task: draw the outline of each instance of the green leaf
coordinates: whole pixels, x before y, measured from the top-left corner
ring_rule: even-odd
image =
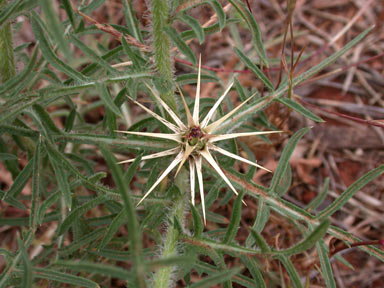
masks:
[[[103,238],[102,239],[98,249],[102,249],[111,241],[115,234],[120,228],[124,223],[126,221],[126,217],[125,212],[123,209],[119,214],[116,215],[108,227],[107,231],[105,233]]]
[[[68,180],[68,176],[64,168],[57,163],[55,161],[50,155],[51,164],[54,170],[59,189],[66,205],[70,210],[72,206],[72,195]]]
[[[51,48],[47,39],[46,38],[43,28],[40,23],[40,21],[36,18],[40,17],[35,13],[37,12],[32,11],[32,16],[30,17],[33,31],[36,38],[39,42],[39,46],[41,50],[43,57],[55,68],[71,77],[77,81],[82,82],[86,82],[90,80],[85,76],[81,73],[75,70],[60,59],[59,59]]]
[[[307,205],[306,210],[309,212],[317,208],[324,200],[328,192],[329,188],[329,181],[330,181],[329,177],[327,177],[324,182],[323,187],[320,193]]]
[[[84,143],[93,144],[100,145],[98,144],[114,145],[121,146],[121,148],[127,149],[132,148],[130,149],[156,150],[169,149],[175,147],[172,143],[160,141],[159,142],[152,138],[150,141],[132,137],[134,139],[119,138],[115,138],[108,136],[103,135],[81,134],[71,134],[59,135],[54,135],[54,139],[58,141],[66,141],[76,143]]]
[[[131,60],[134,68],[139,68],[146,64],[145,60],[138,55],[136,51],[136,54],[133,49],[130,46],[125,39],[126,38],[122,38],[122,44],[124,52],[126,53]]]
[[[246,6],[241,2],[238,0],[229,0],[229,1],[237,11],[247,24],[251,32],[252,36],[252,41],[254,45],[262,63],[267,67],[269,67],[268,59],[265,50],[260,30],[253,16]]]
[[[142,153],[135,158],[135,159],[124,174],[123,179],[123,181],[129,185],[131,183],[132,179],[140,165],[142,157]]]
[[[16,155],[8,153],[0,153],[0,161],[13,160],[18,160],[18,157]]]
[[[12,197],[8,197],[2,200],[4,201],[4,202],[16,208],[23,210],[27,210],[26,206],[22,203],[16,199]],[[2,198],[4,194],[0,189],[0,198]]]
[[[8,133],[12,135],[19,136],[29,137],[32,138],[36,138],[40,135],[39,134],[38,132],[28,128],[12,125],[0,125],[0,133]]]
[[[54,264],[58,266],[64,267],[70,270],[80,272],[85,272],[99,274],[109,276],[115,278],[122,279],[130,281],[133,280],[133,276],[131,272],[129,272],[125,269],[103,263],[93,263],[85,261],[58,261]]]
[[[96,63],[102,67],[113,75],[118,73],[118,72],[115,68],[111,67],[109,63],[100,56],[93,50],[90,48],[74,35],[70,33],[70,38],[71,42],[75,45],[86,55],[95,63]]]
[[[38,224],[42,224],[45,216],[46,211],[56,202],[59,200],[60,196],[60,195],[59,191],[56,192],[51,194],[40,206],[38,212]]]
[[[40,205],[38,213],[38,224],[42,224],[45,216],[46,211],[56,202],[58,201],[61,195],[60,191],[56,191],[52,193],[51,193],[48,198],[46,198],[44,202]],[[88,178],[88,180],[92,183],[99,181],[101,178],[105,178],[106,176],[105,172],[100,172],[95,174]],[[83,183],[80,179],[77,179],[70,183],[70,189],[73,189],[79,186]]]
[[[136,16],[136,14],[133,8],[133,1],[124,0],[123,3],[123,12],[125,16],[126,22],[126,26],[132,36],[136,39],[143,43],[143,39],[141,34],[141,30],[139,28],[139,22]]]
[[[176,231],[176,233],[181,234],[183,233],[183,229],[181,224],[179,220],[176,215],[173,218],[173,223],[169,223],[174,225],[173,226],[174,231]]]
[[[303,288],[303,286],[301,282],[300,277],[294,266],[291,261],[287,256],[281,256],[278,258],[285,268],[288,273],[292,286],[296,288]]]
[[[70,57],[70,54],[68,42],[66,38],[65,37],[64,29],[53,6],[54,1],[53,3],[51,0],[39,0],[40,6],[43,12],[45,20],[46,20],[48,28],[58,43],[59,46],[67,57],[67,58]]]
[[[220,26],[220,31],[225,27],[226,21],[226,16],[224,10],[221,5],[217,0],[209,0],[208,2],[215,11],[218,18],[219,28]]]
[[[70,54],[68,42],[66,38],[65,37],[64,29],[53,6],[53,2],[49,0],[39,0],[41,9],[43,11],[44,17],[47,23],[47,26],[53,36],[56,40],[59,46],[67,57],[70,57]]]
[[[209,211],[206,211],[207,220],[214,223],[227,225],[228,223],[228,219],[224,216],[221,215],[217,213],[212,212],[208,210]],[[221,204],[218,205],[221,206]]]
[[[180,266],[180,267],[184,266],[188,266],[194,263],[196,259],[195,257],[180,255],[182,256],[174,256],[163,258],[153,260],[145,263],[146,267],[147,265],[147,270],[155,270],[163,267],[172,266]]]
[[[196,58],[193,52],[189,46],[185,43],[174,28],[170,26],[169,26],[165,28],[165,31],[169,36],[181,53],[185,55],[188,60],[195,66],[196,66]]]
[[[11,173],[12,177],[12,179],[15,179],[18,175],[20,172],[19,167],[18,160],[5,160],[4,163],[6,167],[6,171],[7,170]],[[3,153],[8,153],[9,151],[9,144],[5,142],[4,142],[2,137],[0,137],[0,152]]]
[[[39,207],[41,184],[41,144],[40,139],[36,146],[33,158],[32,184],[32,192],[31,207],[29,219],[29,224],[33,232],[36,228],[37,220],[38,215],[37,214]]]
[[[50,117],[46,110],[40,105],[38,104],[34,104],[32,107],[34,111],[39,118],[44,127],[44,128],[48,128],[51,132],[56,134],[60,134],[62,133],[60,129],[58,128]]]
[[[270,251],[271,250],[269,246],[265,240],[259,232],[254,229],[251,229],[250,231],[253,238],[254,238],[255,242],[255,243],[260,249],[263,253],[266,253]]]
[[[292,170],[290,165],[288,165],[286,170],[279,185],[277,186],[276,191],[277,195],[282,196],[288,191],[291,186],[292,180]]]
[[[138,233],[138,223],[136,214],[134,206],[131,199],[128,183],[124,180],[122,171],[120,166],[116,165],[117,161],[111,152],[104,147],[101,147],[101,151],[107,164],[111,171],[112,176],[114,180],[120,195],[121,195],[124,203],[124,207],[127,224],[128,231],[130,231],[131,248],[134,249],[141,250],[141,244],[140,233]]]
[[[195,206],[191,204],[190,207],[192,215],[193,220],[194,232],[194,237],[196,238],[200,238],[203,232],[204,228],[204,226],[199,213],[198,212]]]
[[[200,248],[202,247],[211,248],[214,250],[237,254],[238,253],[242,254],[257,255],[261,254],[262,253],[258,250],[251,249],[247,248],[234,244],[225,244],[217,242],[216,241],[205,238],[195,239],[194,237],[190,237],[185,235],[181,237],[189,244]]]
[[[117,189],[122,197],[124,205],[124,209],[128,231],[129,235],[130,243],[130,249],[132,253],[136,269],[135,268],[137,280],[141,283],[145,283],[144,276],[141,272],[142,268],[143,270],[141,256],[142,246],[141,231],[140,231],[135,209],[130,196],[130,190],[128,184],[124,179],[121,167],[117,165],[117,161],[113,154],[108,150],[104,147],[101,146],[100,149],[108,166],[111,171],[112,176],[116,185]]]
[[[101,237],[102,233],[104,232],[104,228],[100,228],[87,233],[78,239],[74,240],[70,245],[60,248],[58,251],[60,256],[68,256],[73,253],[77,251],[83,246],[87,249],[92,249],[92,246],[95,246],[94,242],[95,243],[97,239]]]
[[[383,173],[384,173],[384,165],[380,165],[380,166],[370,171],[356,181],[345,190],[335,201],[315,217],[318,219],[322,219],[330,216],[341,208],[357,191],[361,190],[364,186]]]
[[[74,30],[75,28],[75,17],[74,12],[72,8],[72,4],[71,4],[70,0],[63,0],[62,3],[64,10],[65,10],[69,20],[70,20],[72,26]]]
[[[316,244],[316,248],[318,255],[321,268],[322,274],[324,278],[325,282],[327,288],[335,288],[337,287],[335,281],[332,269],[332,264],[331,266],[330,260],[328,256],[328,250],[323,239]]]
[[[301,253],[311,248],[312,247],[325,235],[330,224],[330,220],[326,219],[311,232],[304,240],[290,248],[284,250],[274,251],[276,254],[281,255],[292,255]]]
[[[288,98],[278,98],[277,101],[283,104],[297,112],[303,116],[309,119],[320,123],[325,121],[316,115],[296,101],[292,100]]]
[[[101,56],[103,59],[107,61],[108,60],[118,59],[119,56],[122,50],[122,46],[118,46],[114,48],[109,50]],[[81,70],[82,74],[89,76],[97,72],[100,68],[100,66],[94,63],[92,63],[88,65],[83,69]],[[73,84],[73,79],[69,79],[64,82],[65,85]]]
[[[238,231],[241,218],[241,211],[243,195],[245,194],[241,190],[239,194],[236,198],[233,205],[231,217],[229,224],[227,228],[225,236],[223,242],[224,244],[228,244],[233,241]]]
[[[21,83],[23,83],[26,78],[32,73],[36,62],[38,49],[35,47],[32,53],[32,55],[28,63],[23,70],[23,71],[18,74],[4,83],[0,86],[0,94],[2,94],[8,92],[12,89],[16,87]]]
[[[109,199],[104,195],[97,197],[87,202],[82,205],[77,207],[71,211],[61,224],[58,230],[57,234],[60,235],[64,234],[74,223],[74,222],[79,220],[77,219],[86,212],[91,209],[99,205],[104,203]]]
[[[22,280],[21,287],[32,287],[33,280],[32,267],[27,250],[25,246],[25,243],[18,237],[17,236],[18,248],[21,254],[21,259],[23,264],[22,275]]]
[[[30,176],[33,169],[33,160],[30,160],[24,168],[19,174],[14,181],[13,184],[8,191],[4,194],[3,199],[5,199],[9,197],[16,198],[20,193],[25,186]]]
[[[107,107],[106,110],[106,115],[104,119],[104,123],[103,128],[106,122],[109,132],[109,135],[112,137],[117,137],[117,133],[118,127],[116,115]],[[115,104],[115,101],[114,102]]]
[[[112,260],[123,261],[129,261],[132,257],[132,253],[128,251],[115,250],[111,249],[100,249],[102,250],[93,251],[89,251],[89,253],[96,255],[100,257],[104,257]],[[143,254],[144,255],[150,257],[154,256],[152,252],[150,250],[146,249]]]
[[[265,199],[260,198],[258,204],[257,212],[255,221],[252,227],[252,229],[258,232],[259,234],[264,228],[264,227],[268,220],[270,215],[270,209],[269,207],[264,200]],[[252,234],[250,234],[247,238],[246,242],[246,246],[249,247],[253,245],[254,241],[252,241]]]
[[[122,115],[120,110],[113,101],[106,84],[100,82],[96,82],[96,87],[99,93],[99,96],[103,102],[106,107],[107,107],[114,113],[118,116],[122,116]]]
[[[86,14],[90,14],[92,12],[97,9],[104,4],[106,0],[94,0],[91,2],[86,6],[81,8],[80,11]]]
[[[203,29],[205,36],[208,35],[214,34],[215,33],[220,32],[220,28],[219,23],[217,23],[210,26],[206,27],[203,28]],[[195,32],[194,34],[193,30],[186,30],[182,32],[181,31],[180,35],[184,41],[190,40],[195,38]],[[241,22],[237,19],[232,18],[227,20],[227,24],[234,24],[239,22]]]
[[[289,164],[289,160],[298,142],[298,141],[311,129],[307,127],[301,129],[291,136],[280,157],[280,159],[277,167],[275,171],[270,185],[269,190],[271,194],[276,194],[277,192],[277,188],[280,184],[286,172],[287,168]]]
[[[335,260],[336,260],[343,264],[347,267],[352,270],[356,270],[355,269],[351,263],[349,262],[339,254],[337,254],[333,256]]]
[[[34,278],[43,279],[51,281],[59,282],[60,283],[64,283],[80,287],[95,288],[101,287],[98,284],[88,279],[83,277],[61,272],[46,268],[34,268],[33,271]]]
[[[191,27],[196,36],[199,41],[200,45],[201,44],[203,43],[205,38],[204,31],[202,27],[199,22],[199,21],[185,13],[181,13],[178,16],[179,19],[184,22]]]
[[[270,91],[273,91],[274,89],[273,85],[267,77],[260,69],[260,68],[251,61],[241,50],[236,47],[234,47],[235,52],[236,54],[239,58],[263,83]]]
[[[127,85],[121,89],[117,94],[114,100],[114,104],[115,103],[117,107],[121,107],[126,100],[127,100],[127,96],[128,92]]]
[[[7,2],[3,2],[7,4],[3,9],[3,6],[0,12],[0,29],[2,28],[3,24],[7,22],[11,19],[11,15],[16,11],[19,6],[22,6],[19,4],[22,4],[23,0],[15,0],[17,1],[12,1],[8,3]]]
[[[35,94],[34,96],[30,97],[25,97],[24,100],[17,101],[13,100],[11,101],[13,102],[8,105],[7,104],[9,103],[3,104],[5,105],[0,106],[0,123],[7,121],[7,120],[12,121],[12,119],[9,119],[20,113],[20,112],[36,103],[39,99]]]
[[[80,173],[80,171],[69,162],[62,153],[57,150],[55,146],[48,142],[45,142],[46,149],[49,156],[50,157],[55,161],[61,165],[65,167],[71,171],[81,179],[85,180],[86,178],[85,176]]]
[[[242,261],[246,266],[255,281],[254,286],[251,287],[266,288],[267,288],[266,284],[265,284],[261,270],[257,265],[256,262],[256,258],[252,257],[248,257],[247,255],[240,256]]]
[[[237,78],[234,78],[234,85],[237,92],[241,100],[241,101],[245,101],[248,98],[245,92],[245,89],[244,88],[238,80]]]
[[[196,261],[194,267],[200,274],[203,273],[211,274],[212,272],[217,274],[218,270],[215,266],[214,266],[204,262],[200,261]],[[255,282],[253,281],[249,278],[241,274],[237,274],[239,275],[234,276],[232,280],[232,281],[237,283],[245,287],[250,288],[255,288]],[[225,267],[222,268],[225,269]]]
[[[75,121],[76,115],[76,110],[74,107],[70,112],[66,119],[65,124],[65,132],[70,132],[72,129]]]
[[[207,209],[217,200],[219,193],[220,188],[223,186],[224,181],[220,178],[219,178],[210,189],[206,195],[205,200],[206,204],[205,205],[206,209]]]
[[[2,248],[0,248],[0,255],[3,255],[5,259],[7,262],[12,259],[13,255],[14,254],[10,251],[6,249]]]
[[[222,283],[226,281],[231,280],[235,275],[241,271],[241,268],[235,268],[227,270],[221,272],[215,273],[209,276],[204,278],[204,279],[189,286],[189,288],[208,288],[213,287],[217,284]]]

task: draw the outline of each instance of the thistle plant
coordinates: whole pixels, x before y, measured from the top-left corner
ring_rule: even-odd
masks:
[[[321,49],[313,54],[304,50],[287,56],[284,49],[290,31],[292,49],[295,37],[307,37],[294,30],[295,1],[287,1],[286,31],[281,35],[263,35],[251,9],[253,1],[231,0],[224,6],[217,0],[202,1],[150,0],[146,8],[151,17],[137,18],[133,1],[125,0],[111,4],[104,1],[38,1],[0,1],[0,44],[1,62],[0,77],[0,162],[1,179],[0,287],[156,287],[305,287],[309,285],[336,287],[332,263],[339,262],[351,266],[341,254],[350,246],[364,251],[373,259],[384,262],[383,239],[361,239],[337,222],[340,210],[349,211],[350,199],[368,184],[372,186],[384,170],[381,164],[359,178],[334,199],[335,189],[317,172],[318,195],[306,206],[289,193],[298,174],[290,166],[290,159],[297,145],[312,129],[306,125],[288,126],[292,114],[314,125],[324,121],[303,103],[298,89],[339,59],[346,60],[351,49],[365,42],[373,30],[369,27],[361,32],[349,31],[355,37],[326,57]],[[229,39],[229,53],[239,61],[234,70],[210,67],[205,51],[197,51],[198,45],[212,41],[209,36],[219,32],[220,39]],[[272,159],[278,164],[270,171],[243,140],[256,138],[266,145],[276,144]],[[95,17],[102,5],[117,5],[121,18]],[[278,106],[287,110],[283,128],[273,121],[268,109]],[[33,39],[14,48],[23,38],[12,39],[21,30],[21,23],[32,30]],[[200,8],[212,14],[206,24],[194,17]],[[212,82],[214,88],[203,98],[200,94],[205,82]],[[243,83],[239,73],[250,76],[252,87]],[[306,64],[319,54],[323,59],[310,67]],[[313,264],[313,268],[301,269],[303,258]],[[229,80],[223,81],[215,71],[226,73]],[[275,50],[281,51],[281,60],[272,57]],[[334,44],[342,33],[337,33],[329,44]],[[197,187],[200,193],[200,201],[194,201]],[[273,72],[280,62],[280,76]],[[341,241],[341,245],[333,247],[334,238]],[[338,68],[325,76],[345,71]],[[110,23],[103,23],[95,19],[110,19]],[[354,23],[348,23],[343,33]]]

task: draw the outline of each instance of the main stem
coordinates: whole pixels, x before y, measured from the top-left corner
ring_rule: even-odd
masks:
[[[15,67],[13,51],[12,37],[11,28],[11,24],[7,23],[0,28],[0,83],[4,83],[15,75]],[[0,0],[0,10],[5,7],[8,2],[7,0]]]
[[[176,111],[176,102],[172,88],[173,78],[172,64],[170,52],[170,41],[168,35],[164,32],[164,28],[169,24],[169,14],[168,0],[151,0],[154,56],[157,69],[163,82],[162,84],[165,89],[161,89],[160,97],[169,105],[172,110]],[[176,184],[181,193],[174,202],[171,210],[169,216],[170,223],[177,219],[182,226],[184,224],[185,204],[185,196],[188,189],[188,176],[186,170],[182,169],[176,179]],[[179,232],[173,224],[169,224],[163,243],[161,259],[165,259],[169,257],[177,255],[177,251]],[[172,274],[176,267],[169,266],[158,269],[154,277],[153,288],[166,288],[171,287]]]
[[[160,75],[163,82],[162,85],[164,89],[161,89],[160,97],[168,104],[173,111],[176,111],[176,102],[174,96],[172,83],[173,79],[172,64],[170,52],[170,41],[169,36],[165,33],[164,29],[168,24],[169,17],[168,12],[168,0],[151,0],[152,19],[152,23],[154,55],[156,67]]]
[[[179,233],[175,226],[176,225],[171,224],[176,217],[182,225],[184,224],[185,208],[185,200],[186,192],[188,188],[187,178],[187,171],[183,168],[178,175],[176,179],[176,184],[181,192],[179,196],[175,201],[169,216],[170,223],[167,230],[167,233],[164,240],[162,253],[161,258],[165,259],[173,256],[177,255],[177,248]],[[175,269],[175,267],[165,266],[167,267],[160,268],[155,275],[153,285],[154,288],[164,288],[173,287],[171,284],[172,277],[172,273]]]

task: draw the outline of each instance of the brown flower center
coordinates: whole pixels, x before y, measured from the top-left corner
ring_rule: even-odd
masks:
[[[200,127],[192,127],[189,132],[188,138],[190,139],[193,138],[201,138],[202,134],[203,134],[201,130],[200,131]]]
[[[197,126],[193,126],[195,127],[191,127],[186,135],[186,138],[190,146],[195,146],[197,145],[198,150],[200,150],[204,148],[206,140],[202,138],[205,136],[205,135],[201,128]]]

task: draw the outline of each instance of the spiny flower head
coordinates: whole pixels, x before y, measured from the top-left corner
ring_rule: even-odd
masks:
[[[237,196],[238,193],[213,157],[210,151],[214,151],[226,156],[260,168],[270,172],[269,170],[255,163],[221,148],[214,143],[216,142],[241,137],[274,133],[278,133],[282,131],[246,132],[247,133],[215,134],[215,133],[222,123],[228,119],[255,96],[253,95],[234,109],[219,119],[209,124],[217,109],[231,89],[233,82],[229,84],[225,91],[219,98],[202,121],[199,120],[200,93],[201,73],[201,58],[199,58],[199,65],[197,87],[194,105],[193,114],[192,115],[180,89],[179,90],[184,106],[187,118],[187,124],[184,124],[180,119],[150,86],[146,85],[151,91],[160,104],[167,112],[175,124],[172,123],[155,113],[138,102],[133,100],[139,106],[174,132],[173,134],[129,131],[118,131],[118,132],[136,135],[166,139],[174,141],[176,145],[174,148],[164,151],[148,155],[141,157],[145,160],[163,157],[170,155],[177,155],[167,168],[142,198],[137,205],[138,205],[152,192],[163,179],[177,166],[176,176],[185,163],[188,159],[190,172],[191,201],[194,206],[195,202],[195,179],[196,173],[199,186],[204,223],[206,223],[202,167],[203,158],[207,161]],[[129,159],[118,163],[125,163],[132,162],[136,159]]]

